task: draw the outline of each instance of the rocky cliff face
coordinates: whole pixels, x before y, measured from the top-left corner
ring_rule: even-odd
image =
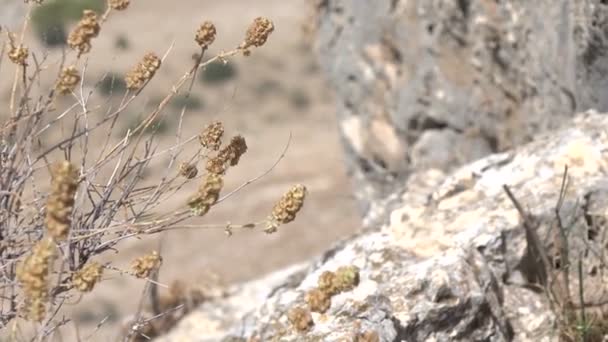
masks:
[[[407,190],[397,201],[388,223],[380,231],[364,233],[344,241],[311,264],[277,273],[265,279],[235,287],[232,296],[205,304],[162,341],[285,341],[552,341],[557,339],[557,317],[553,308],[557,305],[587,306],[587,316],[597,321],[605,318],[607,294],[605,288],[606,266],[604,262],[607,239],[608,199],[608,116],[588,111],[569,123],[570,128],[537,136],[534,142],[508,152],[492,155],[465,166],[450,174],[439,171],[420,171],[413,173],[404,186]],[[358,270],[357,281],[339,291],[328,290],[328,272],[338,273],[346,267]],[[508,185],[527,215],[531,229],[541,241],[536,245],[527,233],[523,219],[504,191],[503,185]],[[569,166],[568,185],[561,192],[565,165]],[[548,263],[542,264],[536,253],[541,249]],[[319,290],[328,291],[329,296],[320,295]]]
[[[348,164],[355,182],[354,187],[365,214],[373,214],[387,205],[378,201],[393,193],[414,170],[434,168],[448,171],[490,153],[500,152],[529,141],[539,133],[558,127],[577,111],[593,108],[603,111],[608,107],[606,98],[608,63],[608,3],[598,0],[519,0],[501,1],[479,0],[381,0],[377,1],[327,0],[318,2],[317,41],[320,61],[338,96],[338,113]]]

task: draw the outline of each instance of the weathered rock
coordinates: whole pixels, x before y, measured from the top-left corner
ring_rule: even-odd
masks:
[[[608,234],[608,130],[608,116],[589,111],[576,117],[568,129],[540,135],[531,143],[509,152],[493,155],[463,167],[448,176],[437,170],[418,171],[410,177],[404,187],[407,191],[394,201],[398,208],[392,212],[390,222],[379,231],[362,233],[340,243],[313,264],[263,280],[240,285],[234,297],[206,304],[161,341],[218,341],[221,334],[228,341],[551,341],[557,339],[556,316],[539,283],[542,273],[546,274],[553,304],[572,302],[574,306],[581,305],[580,288],[584,290],[584,303],[594,304],[606,302],[604,252]],[[292,308],[306,308],[306,293],[317,286],[322,273],[350,265],[358,266],[360,282],[354,288],[331,297],[331,306],[326,313],[311,313],[313,324],[307,332],[297,332],[288,318]],[[547,255],[549,264],[543,269],[531,253],[532,244],[526,234],[520,215],[504,192],[505,183],[533,220],[531,230],[540,236],[539,246]],[[563,193],[560,209],[561,230],[556,214],[565,165],[569,167],[569,184]],[[588,317],[605,317],[606,305],[595,305],[587,310]],[[571,282],[564,292],[558,292],[564,273]],[[208,337],[204,325],[215,325],[215,334]],[[560,249],[557,244],[567,241],[567,249]],[[559,240],[562,232],[566,232],[567,240]],[[237,310],[241,300],[246,310]],[[584,284],[578,282],[579,276],[584,278]]]
[[[386,205],[369,207],[396,190],[412,172],[432,167],[448,171],[493,152],[500,152],[529,141],[539,133],[558,127],[576,112],[592,108],[602,111],[608,110],[608,100],[604,95],[608,89],[608,3],[600,0],[516,0],[500,1],[478,0],[382,0],[375,1],[326,0],[317,2],[317,38],[319,59],[337,95],[338,115],[349,168],[355,181],[354,188],[371,225],[386,218]]]

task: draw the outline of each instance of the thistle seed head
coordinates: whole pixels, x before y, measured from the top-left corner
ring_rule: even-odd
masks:
[[[274,207],[271,215],[267,223],[267,227],[263,230],[268,234],[276,232],[279,225],[288,223],[294,220],[297,214],[303,206],[307,190],[304,185],[299,184],[292,187],[280,200]]]
[[[63,95],[71,93],[79,83],[81,79],[80,75],[75,66],[70,66],[63,69],[55,86],[55,88],[59,93]]]
[[[192,211],[197,215],[201,216],[207,213],[212,205],[216,203],[219,198],[219,195],[223,186],[223,180],[221,175],[209,173],[201,184],[196,194],[189,199],[188,204]]]
[[[198,173],[198,169],[197,169],[196,165],[185,162],[182,162],[179,166],[179,174],[183,177],[187,179],[191,179],[195,177]]]
[[[90,292],[94,287],[97,282],[101,279],[103,271],[103,267],[99,263],[95,262],[90,263],[86,264],[78,271],[72,276],[72,284],[78,291],[83,292]]]
[[[32,253],[17,265],[16,272],[17,279],[22,286],[26,304],[27,317],[34,321],[40,321],[44,318],[46,310],[46,304],[48,300],[48,285],[51,263],[55,255],[55,243],[50,239],[46,239],[38,242],[32,249]]]
[[[216,28],[213,23],[208,21],[204,21],[200,26],[196,33],[195,40],[201,48],[206,49],[214,42],[216,34]]]
[[[129,6],[130,2],[130,0],[109,0],[108,3],[111,8],[115,10],[124,10]]]
[[[97,37],[100,31],[100,25],[96,13],[91,10],[84,10],[82,19],[79,22],[75,28],[68,37],[68,46],[73,49],[78,51],[78,56],[87,53],[91,50],[91,40],[96,37]]]
[[[258,17],[254,21],[247,30],[245,39],[243,43],[241,44],[241,48],[245,50],[245,54],[248,55],[249,54],[248,49],[251,47],[260,47],[265,44],[269,36],[274,30],[274,25],[272,21],[266,18]]]
[[[219,121],[215,121],[205,127],[199,136],[199,140],[201,145],[206,148],[211,150],[218,151],[221,146],[221,139],[224,133],[224,129],[223,124]]]
[[[132,262],[131,267],[135,276],[138,278],[148,278],[152,272],[160,267],[162,263],[162,257],[155,250],[153,252],[147,255],[137,258]]]
[[[160,58],[153,53],[147,53],[139,63],[130,71],[126,74],[125,79],[126,84],[128,89],[133,90],[137,90],[143,87],[144,84],[149,81],[153,77],[155,73],[161,66],[161,62]]]
[[[71,217],[74,201],[79,179],[78,180],[79,170],[74,165],[67,161],[54,164],[51,169],[51,192],[47,200],[46,209],[46,217],[45,221],[48,234],[55,240],[63,240],[67,238],[71,224]]]

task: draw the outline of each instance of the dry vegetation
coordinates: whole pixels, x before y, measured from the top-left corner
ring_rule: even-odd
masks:
[[[158,149],[157,134],[167,106],[175,97],[189,98],[197,74],[209,65],[242,55],[247,57],[264,44],[275,27],[269,19],[257,18],[249,27],[242,42],[233,49],[208,58],[205,54],[216,38],[216,27],[207,20],[192,30],[194,55],[192,62],[155,107],[125,132],[121,132],[117,122],[144,91],[171,51],[171,46],[161,55],[150,51],[124,75],[125,90],[118,105],[96,99],[93,89],[102,83],[87,84],[87,55],[95,53],[95,40],[113,16],[127,15],[129,0],[109,0],[104,13],[85,9],[80,20],[67,37],[68,49],[59,63],[50,62],[47,54],[37,55],[29,50],[25,39],[30,12],[43,1],[30,1],[22,32],[11,32],[4,28],[0,64],[9,60],[15,77],[2,82],[12,82],[7,111],[9,119],[0,126],[0,261],[2,269],[2,304],[0,310],[0,329],[8,330],[10,340],[46,340],[71,319],[58,314],[66,304],[77,305],[83,295],[92,291],[110,273],[139,278],[147,282],[142,298],[151,297],[151,310],[138,309],[123,335],[124,341],[148,338],[167,329],[181,316],[202,300],[203,295],[179,283],[172,284],[169,297],[159,297],[156,287],[167,287],[155,279],[162,262],[162,253],[154,250],[133,260],[130,269],[122,269],[99,258],[106,253],[121,253],[119,246],[121,241],[178,229],[223,229],[229,236],[239,229],[257,229],[269,234],[295,219],[304,202],[307,189],[302,185],[293,185],[264,218],[243,224],[192,224],[189,220],[206,214],[217,204],[224,201],[267,174],[282,158],[289,144],[273,165],[264,173],[244,181],[241,186],[223,195],[224,178],[247,151],[246,139],[238,134],[226,140],[222,122],[209,122],[197,136],[183,137],[181,131],[186,105],[181,108],[175,143],[168,148]],[[167,208],[165,204],[175,195],[184,192],[190,194],[188,201],[178,208]],[[144,177],[149,165],[159,162],[166,164],[163,172],[152,177]],[[57,141],[48,141],[45,132],[57,129],[63,133]],[[195,153],[186,156],[183,152],[189,145],[199,145]],[[55,78],[52,86],[45,86],[44,77]],[[116,142],[111,138],[120,132],[121,138]]]

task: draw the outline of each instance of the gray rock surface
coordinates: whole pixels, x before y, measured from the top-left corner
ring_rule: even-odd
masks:
[[[529,141],[539,133],[559,127],[576,112],[593,108],[602,112],[608,110],[608,4],[601,0],[515,0],[501,1],[479,0],[326,0],[316,2],[318,16],[316,34],[319,60],[337,95],[337,110],[349,168],[354,180],[354,189],[370,225],[378,225],[385,217],[392,201],[375,206],[381,200],[392,194],[413,171],[432,167],[447,171],[494,152],[500,152]]]
[[[438,170],[425,170],[414,172],[404,185],[406,191],[397,200],[388,223],[379,231],[362,233],[340,243],[311,264],[276,273],[268,278],[236,286],[232,296],[205,304],[159,341],[553,341],[557,340],[557,318],[549,303],[577,306],[588,305],[587,317],[605,317],[607,294],[605,289],[606,267],[604,263],[608,216],[608,116],[589,111],[578,116],[563,130],[538,135],[533,142],[507,152],[491,155],[448,174]],[[289,312],[294,308],[307,308],[306,293],[316,287],[322,273],[351,265],[358,267],[360,280],[357,286],[332,297],[329,309],[324,313],[311,313],[313,324],[308,332],[298,332],[289,320]],[[532,222],[532,229],[541,241],[536,246],[527,235],[522,217],[504,192],[503,184],[508,185]],[[555,215],[566,164],[569,168],[569,185],[565,189],[559,210],[560,226]],[[545,251],[549,263],[543,266],[533,256],[535,246]],[[552,292],[548,298],[541,289],[543,273],[548,280],[544,285]],[[560,281],[565,274],[570,283]],[[584,284],[578,282],[579,276],[583,276]],[[585,292],[581,301],[580,288]],[[565,240],[559,239],[565,231]]]

